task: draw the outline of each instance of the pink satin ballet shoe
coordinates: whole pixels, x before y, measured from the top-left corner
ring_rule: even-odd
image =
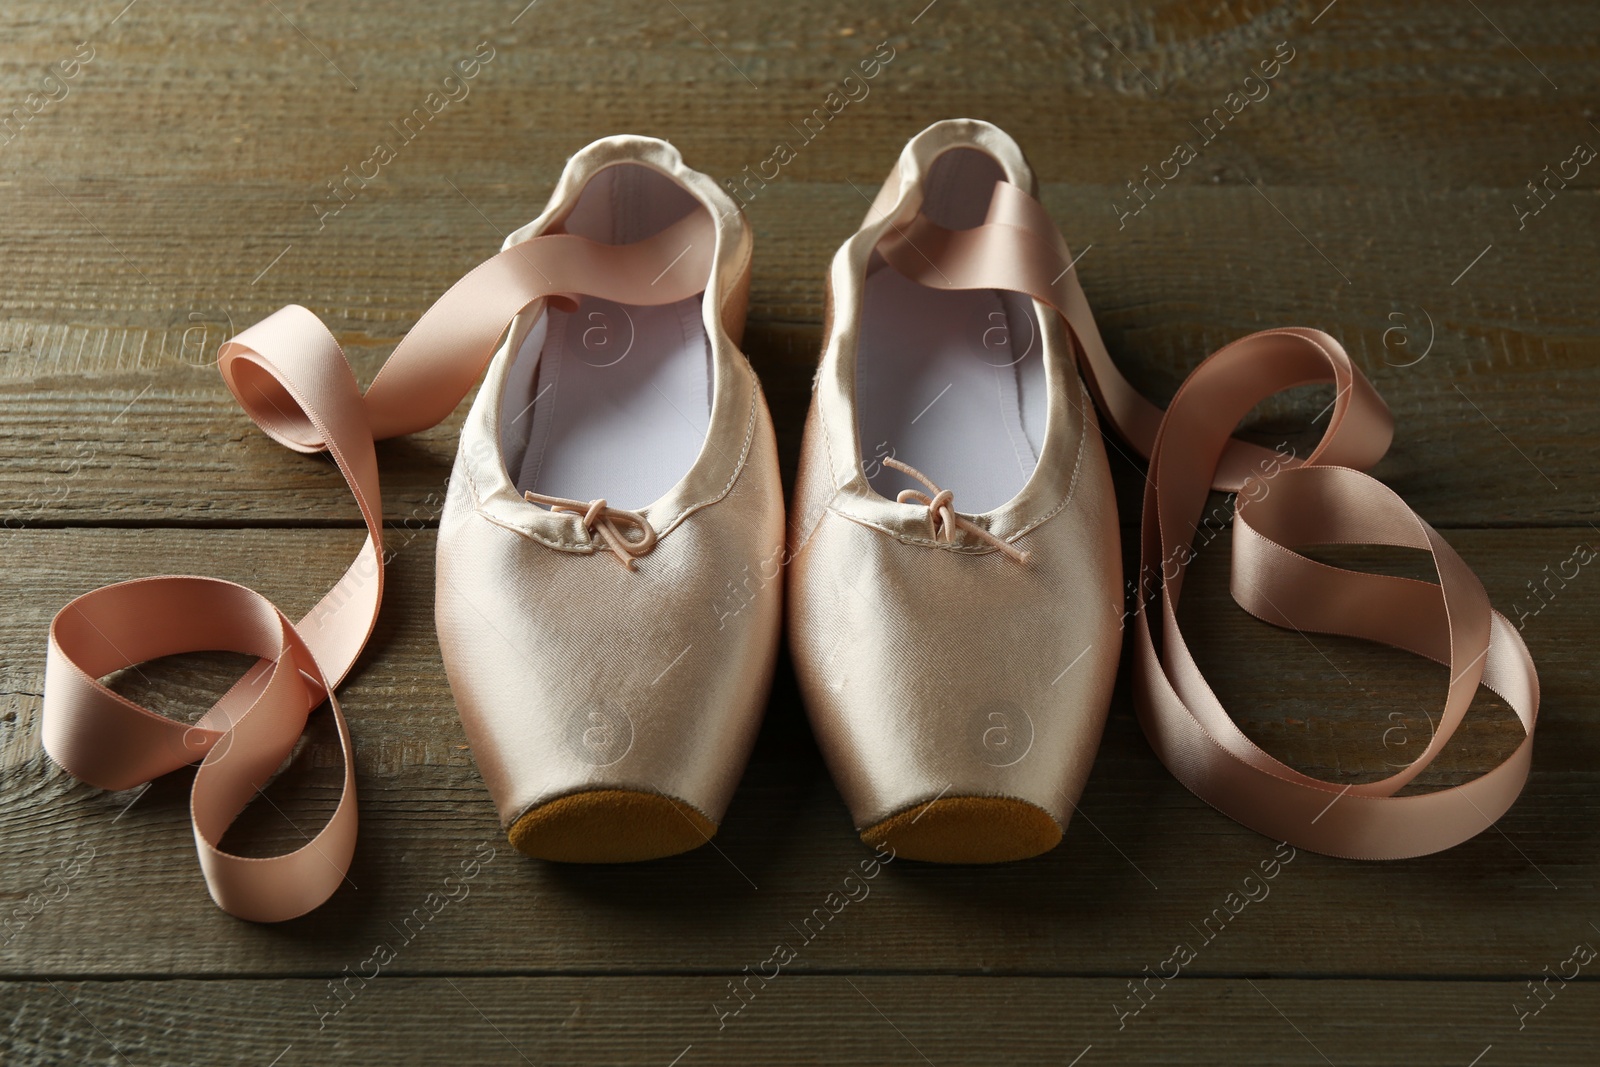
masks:
[[[1481,584],[1452,548],[1393,492],[1363,472],[1382,457],[1394,433],[1390,411],[1336,339],[1305,327],[1265,330],[1226,345],[1195,367],[1165,412],[1138,393],[1111,362],[1078,281],[1074,256],[1032,191],[1034,181],[1013,141],[989,124],[963,120],[936,124],[911,141],[861,229],[835,256],[831,278],[832,318],[798,481],[789,614],[798,673],[824,752],[865,839],[912,858],[953,861],[1008,860],[1050,848],[1075,805],[1098,740],[1119,646],[1116,530],[1104,458],[1078,370],[1116,432],[1149,461],[1131,642],[1135,708],[1152,749],[1179,780],[1217,810],[1279,841],[1332,855],[1368,859],[1412,857],[1450,847],[1484,830],[1513,804],[1528,776],[1539,700],[1537,671],[1514,626],[1491,608]],[[1209,686],[1186,645],[1177,610],[1209,489],[1234,494],[1231,591],[1241,608],[1275,625],[1373,639],[1449,665],[1451,681],[1435,734],[1413,762],[1378,782],[1322,781],[1283,764],[1250,741]],[[1518,716],[1525,736],[1507,759],[1460,786],[1399,796],[1446,746],[1480,686],[1496,692]],[[1333,388],[1323,436],[1306,455],[1280,454],[1231,435],[1250,410],[1277,393],[1316,382]],[[1398,545],[1428,552],[1440,581],[1420,582],[1329,567],[1300,553],[1304,545]]]
[[[984,222],[997,182],[1031,191],[1034,177],[1014,141],[991,124],[958,119],[937,123],[911,140],[858,231],[835,254],[829,278],[830,325],[806,431],[793,508],[788,617],[796,671],[820,746],[863,840],[907,858],[948,862],[996,862],[1030,857],[1056,846],[1084,785],[1105,721],[1120,649],[1121,563],[1112,484],[1089,393],[1079,378],[1070,336],[1050,308],[1001,289],[942,290],[897,270],[895,250],[918,255],[905,230],[919,219],[956,233]]]
[[[673,146],[643,137],[610,137],[573,156],[542,215],[507,238],[506,249],[533,249],[549,235],[566,234],[627,252],[643,269],[623,292],[529,307],[516,317],[466,420],[440,526],[435,616],[445,664],[475,756],[515,847],[533,856],[565,861],[612,862],[657,858],[700,846],[715,833],[747,759],[765,704],[777,649],[781,582],[744,582],[783,551],[783,507],[772,424],[756,377],[740,350],[753,240],[740,211],[713,180],[685,166]]]
[[[104,789],[126,789],[200,759],[191,797],[196,846],[208,889],[219,907],[247,920],[282,921],[316,908],[343,883],[355,849],[357,814],[349,734],[335,694],[370,637],[384,590],[383,514],[374,442],[442,422],[493,362],[463,433],[438,538],[437,624],[444,658],[470,742],[513,844],[527,853],[556,860],[610,862],[662,857],[704,844],[717,829],[757,732],[776,655],[781,609],[779,584],[745,580],[782,556],[783,510],[772,423],[754,373],[740,352],[753,239],[734,201],[662,140],[625,136],[602,139],[572,157],[544,213],[453,286],[417,322],[363,393],[333,334],[305,307],[287,306],[222,345],[218,367],[237,401],[269,436],[299,453],[329,452],[354,495],[369,536],[342,579],[298,622],[256,592],[218,578],[167,576],[124,582],[84,594],[58,612],[50,633],[43,712],[44,748],[67,772]],[[311,712],[326,702],[335,719],[344,757],[344,787],[332,817],[300,850],[265,858],[223,852],[223,833],[291,754]],[[99,681],[112,671],[162,655],[217,648],[258,656],[255,666],[193,725],[132,704]]]

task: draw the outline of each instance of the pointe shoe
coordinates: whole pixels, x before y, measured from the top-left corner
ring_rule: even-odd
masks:
[[[217,364],[232,394],[263,431],[292,451],[330,455],[356,500],[368,537],[338,583],[298,622],[253,590],[220,579],[171,575],[109,585],[72,600],[51,624],[42,715],[45,750],[71,774],[106,789],[126,789],[205,757],[194,777],[190,811],[200,866],[215,903],[242,919],[272,923],[307,913],[346,883],[358,825],[351,739],[335,693],[370,639],[383,600],[385,531],[375,443],[442,423],[491,365],[464,428],[438,531],[436,619],[444,663],[483,776],[516,848],[554,860],[609,862],[656,858],[702,845],[716,830],[758,730],[777,650],[782,596],[766,567],[783,554],[783,508],[772,426],[756,377],[738,349],[748,291],[752,236],[732,199],[661,140],[618,136],[593,143],[570,160],[544,213],[448,289],[416,322],[363,391],[334,334],[306,307],[286,306],[226,341]],[[335,811],[304,847],[277,856],[240,856],[220,848],[226,829],[292,753],[311,712],[326,703],[341,740],[345,779]],[[167,718],[106,689],[99,678],[145,659],[209,648],[256,655],[257,663],[196,723]]]
[[[604,245],[668,244],[619,301],[584,296],[534,304],[516,317],[465,422],[439,530],[436,615],[444,662],[473,753],[514,847],[534,857],[571,862],[621,862],[663,857],[703,845],[715,833],[749,755],[769,690],[781,622],[781,581],[743,581],[782,555],[783,505],[772,424],[758,381],[740,350],[753,240],[739,209],[711,178],[685,167],[676,149],[660,140],[622,135],[597,141],[571,158],[543,214],[505,239],[507,249],[564,232]],[[705,283],[663,304],[659,292],[684,270]]]
[[[1003,289],[943,288],[911,280],[904,259],[960,255],[960,232],[985,222],[999,182],[1031,194],[1035,178],[1014,140],[988,122],[953,120],[934,124],[909,142],[862,225],[832,259],[828,324],[791,512],[787,615],[796,673],[820,747],[865,843],[911,859],[957,863],[1002,862],[1040,854],[1057,845],[1080,795],[1102,733],[1119,658],[1122,593],[1119,539],[1111,480],[1089,393],[1078,375],[1073,339],[1051,308]]]

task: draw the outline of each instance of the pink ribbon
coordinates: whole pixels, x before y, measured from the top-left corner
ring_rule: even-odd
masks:
[[[946,231],[921,216],[878,246],[892,267],[924,286],[949,289],[1003,289],[1025,294],[1062,314],[1075,340],[1089,387],[1117,431],[1150,460],[1142,520],[1140,584],[1133,648],[1136,707],[1144,732],[1163,763],[1195,794],[1239,823],[1300,848],[1350,858],[1394,859],[1426,854],[1456,845],[1487,828],[1515,802],[1528,775],[1538,703],[1537,671],[1515,627],[1491,608],[1480,582],[1452,548],[1389,488],[1362,472],[1384,456],[1393,434],[1391,413],[1341,346],[1326,333],[1308,329],[1265,330],[1215,352],[1189,375],[1165,413],[1139,394],[1115,367],[1100,338],[1063,239],[1041,204],[1014,185],[1000,182],[983,225],[965,231]],[[1436,733],[1416,760],[1380,782],[1342,786],[1299,773],[1261,750],[1242,733],[1195,663],[1177,621],[1177,608],[1207,494],[1212,488],[1236,493],[1231,592],[1242,608],[1275,625],[1375,640],[1448,665],[1451,681]],[[1499,694],[1519,717],[1526,737],[1505,761],[1463,785],[1418,795],[1394,796],[1433,761],[1461,723],[1479,684]],[[1334,385],[1335,399],[1328,427],[1312,452],[1300,461],[1232,437],[1236,425],[1258,403],[1286,389],[1320,382]],[[1375,544],[1426,550],[1433,560],[1438,584],[1348,570],[1312,561],[1296,549],[1317,544]]]
[[[205,577],[152,577],[104,587],[74,599],[55,616],[50,631],[42,715],[45,750],[70,774],[100,788],[125,790],[200,759],[192,790],[191,814],[201,867],[214,902],[239,918],[270,923],[300,916],[324,902],[347,876],[358,827],[349,729],[333,693],[366,645],[376,620],[383,591],[382,509],[374,441],[434,426],[448,415],[476,382],[512,317],[538,299],[565,301],[579,293],[637,305],[668,304],[698,294],[707,284],[715,238],[711,217],[697,212],[645,241],[625,246],[602,245],[563,233],[541,236],[502,251],[464,276],[425,313],[394,351],[364,396],[337,341],[313,313],[296,305],[281,309],[222,345],[219,368],[234,397],[263,431],[295,452],[329,452],[353,492],[368,538],[338,584],[302,619],[293,623],[263,595],[233,583]],[[220,851],[225,830],[289,757],[310,713],[326,699],[341,740],[344,780],[339,803],[327,823],[297,851],[265,858],[247,858]],[[114,670],[162,656],[213,648],[258,656],[259,660],[193,727],[176,722],[114,693],[97,680]]]

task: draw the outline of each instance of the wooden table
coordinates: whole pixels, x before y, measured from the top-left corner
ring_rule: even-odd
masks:
[[[0,390],[0,503],[5,517],[0,648],[0,897],[12,916],[0,954],[0,1061],[21,1064],[619,1063],[1480,1064],[1596,1062],[1600,929],[1594,567],[1597,438],[1596,167],[1570,164],[1576,145],[1599,146],[1600,7],[1526,0],[1183,3],[672,2],[226,3],[13,1],[0,13]],[[234,921],[206,900],[188,831],[187,772],[117,795],[80,785],[48,763],[39,744],[45,627],[67,598],[104,582],[174,570],[240,579],[297,614],[333,581],[361,540],[356,514],[331,463],[284,452],[238,413],[210,363],[220,340],[288,301],[308,304],[337,331],[364,381],[432,299],[541,207],[567,155],[598,135],[629,130],[671,138],[697,168],[731,179],[791,141],[797,157],[747,205],[758,246],[747,348],[770,397],[791,469],[820,340],[824,268],[908,135],[952,114],[996,120],[1030,152],[1114,355],[1152,396],[1168,397],[1187,369],[1224,341],[1273,324],[1317,325],[1341,338],[1395,410],[1398,438],[1377,472],[1456,545],[1533,649],[1545,691],[1535,770],[1524,797],[1495,828],[1444,855],[1364,864],[1300,853],[1226,926],[1207,920],[1277,846],[1206,808],[1162,769],[1137,731],[1124,685],[1079,816],[1053,854],[998,869],[892,866],[735,1015],[730,982],[757,968],[865,855],[813,745],[790,677],[781,672],[757,751],[714,849],[624,869],[561,867],[520,859],[504,842],[457,720],[432,631],[433,532],[460,421],[379,448],[394,559],[379,633],[342,695],[355,733],[363,823],[351,882],[311,917],[272,927]],[[1400,653],[1264,627],[1226,599],[1226,533],[1197,562],[1187,621],[1216,688],[1265,748],[1309,772],[1355,783],[1375,779],[1425,746],[1447,676]],[[239,826],[239,847],[268,852],[329,811],[339,782],[335,739],[321,714],[299,758]],[[182,716],[225,689],[244,661],[217,653],[148,665],[117,684]],[[1508,754],[1518,734],[1508,709],[1487,697],[1423,785],[1459,782]],[[1330,394],[1309,390],[1262,411],[1261,437],[1311,441]],[[796,129],[882,41],[894,59],[807,143]],[[410,141],[395,131],[482,42],[494,56]],[[1291,55],[1260,97],[1205,141],[1201,122],[1275,52]],[[1127,184],[1162,168],[1182,141],[1199,152],[1135,212]],[[463,897],[434,913],[424,904],[480,845],[487,860]],[[376,177],[330,192],[382,142],[399,146]],[[1125,528],[1137,522],[1138,468],[1118,462]],[[1348,557],[1414,574],[1417,560],[1373,551]],[[1157,979],[1180,942],[1196,950],[1177,978]]]

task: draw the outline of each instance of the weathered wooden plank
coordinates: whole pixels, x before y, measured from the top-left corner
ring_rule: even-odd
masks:
[[[291,975],[341,968],[423,904],[482,842],[497,850],[447,936],[420,937],[395,966],[398,972],[727,970],[764,957],[768,940],[799,923],[867,857],[815,751],[790,679],[781,675],[755,756],[714,849],[627,869],[567,867],[525,861],[505,848],[452,708],[431,627],[431,532],[401,548],[375,645],[342,694],[354,731],[364,823],[352,883],[312,916],[279,928],[244,925],[220,913],[203,896],[188,831],[185,775],[159,781],[146,795],[97,793],[48,766],[37,746],[43,634],[49,615],[72,594],[103,582],[177,567],[255,583],[291,611],[311,603],[359,540],[353,531],[58,530],[15,534],[0,589],[12,610],[1,620],[0,897],[25,919],[0,951],[0,974]],[[1584,569],[1523,622],[1543,675],[1545,705],[1533,783],[1498,829],[1439,856],[1381,866],[1296,855],[1260,903],[1208,945],[1199,969],[1217,975],[1530,975],[1586,930],[1597,871],[1592,829],[1598,824],[1591,623],[1600,588]],[[991,869],[890,865],[872,887],[872,920],[841,925],[808,949],[797,970],[910,970],[1093,975],[1130,972],[1162,959],[1274,853],[1274,845],[1207,809],[1158,766],[1139,734],[1121,693],[1093,777],[1063,846],[1037,861]],[[1225,603],[1221,542],[1203,549],[1189,592],[1191,640],[1226,701],[1263,709],[1240,714],[1252,736],[1293,765],[1340,780],[1369,780],[1418,751],[1444,684],[1443,670],[1332,638],[1276,632]],[[251,810],[243,846],[291,845],[330,808],[338,785],[337,744],[321,720],[300,759],[271,792],[278,809]],[[1509,608],[1589,531],[1460,531],[1452,538],[1500,606]],[[134,694],[156,691],[180,714],[223,690],[237,668],[214,660],[149,667],[119,682]],[[1425,782],[1453,782],[1510,750],[1517,727],[1487,700]]]
[[[50,5],[22,0],[0,15],[0,223],[8,264],[0,293],[0,654],[0,1055],[6,1063],[583,1062],[1467,1063],[1583,1063],[1600,1033],[1579,945],[1593,945],[1597,799],[1592,625],[1600,600],[1584,559],[1596,540],[1596,171],[1550,182],[1538,213],[1528,191],[1600,134],[1581,105],[1599,86],[1600,7],[1519,0],[1141,5],[1022,3],[555,4],[476,0],[447,4]],[[460,420],[380,449],[395,565],[377,639],[343,694],[354,723],[364,819],[353,882],[310,918],[268,929],[228,920],[205,899],[190,847],[184,774],[117,796],[73,784],[38,751],[43,631],[54,608],[94,584],[164,570],[198,570],[261,585],[292,612],[312,604],[360,541],[352,511],[332,465],[281,452],[236,412],[207,362],[225,334],[293,300],[327,317],[365,380],[430,300],[540,206],[566,155],[594,136],[626,128],[668,137],[709,174],[740,179],[788,140],[797,159],[743,193],[759,245],[748,342],[792,464],[820,335],[823,270],[907,135],[953,113],[993,118],[1023,142],[1075,249],[1108,343],[1139,385],[1164,398],[1205,351],[1266,325],[1315,324],[1342,338],[1397,412],[1397,445],[1376,473],[1450,534],[1541,664],[1545,704],[1533,782],[1498,828],[1440,857],[1375,866],[1297,854],[1237,916],[1216,917],[1274,847],[1200,805],[1152,759],[1121,691],[1094,775],[1063,847],[1038,861],[991,870],[887,865],[834,917],[829,902],[863,859],[785,675],[717,849],[629,869],[562,868],[525,861],[503,846],[444,684],[431,624],[432,532]],[[1247,621],[1225,598],[1224,533],[1196,564],[1183,612],[1194,651],[1253,739],[1301,769],[1353,783],[1379,777],[1425,744],[1446,673],[1393,653]],[[338,779],[334,738],[320,715],[299,757],[234,835],[245,851],[289,844],[331,807]],[[241,657],[210,653],[130,671],[116,683],[182,715],[225,687]],[[1423,784],[1455,783],[1516,744],[1512,716],[1487,698]],[[1197,127],[1282,40],[1294,51],[1270,89],[1209,138]],[[495,52],[414,139],[395,129],[480,41]],[[881,40],[895,56],[820,134],[802,127]],[[1326,395],[1267,406],[1252,431],[1302,447]],[[760,971],[778,942],[799,943],[797,956],[741,1010],[728,982]],[[340,205],[329,188],[391,138],[401,151]],[[1182,140],[1199,158],[1135,196],[1125,184],[1159,171]],[[1125,525],[1137,519],[1138,467],[1115,459]],[[377,944],[399,947],[377,982],[327,983],[370,966]],[[1413,574],[1418,561],[1358,551],[1340,558]],[[1194,950],[1179,979],[1161,980],[1180,944]]]
[[[1117,1025],[1124,1004],[1138,1004],[1125,977],[1082,979],[792,975],[780,969],[770,981],[752,978],[742,1012],[730,1016],[729,977],[534,978],[400,977],[384,971],[372,981],[352,980],[338,1000],[321,978],[272,981],[62,981],[0,984],[9,1024],[0,1046],[15,1067],[60,1063],[236,1062],[241,1063],[581,1063],[994,1064],[1234,1065],[1239,1063],[1389,1065],[1396,1063],[1543,1065],[1587,1062],[1599,1029],[1595,983],[1552,980],[1540,1001],[1524,981],[1465,982],[1303,981],[1182,977],[1150,980],[1143,1009]],[[1517,1027],[1524,1005],[1543,1007]],[[1551,968],[1568,961],[1569,945]]]
[[[1411,186],[1422,172],[1446,186],[1489,184],[1516,189],[1587,133],[1579,103],[1597,84],[1587,45],[1600,31],[1600,16],[1582,4],[1495,3],[1480,11],[1439,0],[1424,3],[1183,5],[937,4],[902,2],[865,9],[819,0],[774,7],[702,3],[642,9],[626,4],[547,5],[525,13],[514,0],[480,0],[426,12],[398,2],[339,12],[320,5],[219,4],[192,17],[144,5],[107,28],[113,10],[64,16],[41,2],[7,9],[7,54],[0,78],[17,105],[40,86],[44,66],[70,55],[79,39],[93,42],[96,55],[60,101],[36,115],[10,148],[31,163],[79,166],[105,138],[128,139],[114,158],[141,175],[256,175],[314,190],[371,151],[370,143],[441,87],[451,63],[488,41],[495,57],[406,151],[407,165],[455,171],[465,156],[490,157],[510,181],[525,181],[527,161],[504,145],[562,152],[576,131],[631,129],[663,132],[730,175],[762,158],[886,41],[894,57],[827,126],[828,147],[803,165],[835,180],[932,119],[963,113],[992,117],[1030,136],[1041,164],[1075,181],[1120,184],[1157,160],[1242,88],[1283,41],[1293,57],[1217,139],[1204,168],[1238,182],[1242,163],[1280,182]]]

